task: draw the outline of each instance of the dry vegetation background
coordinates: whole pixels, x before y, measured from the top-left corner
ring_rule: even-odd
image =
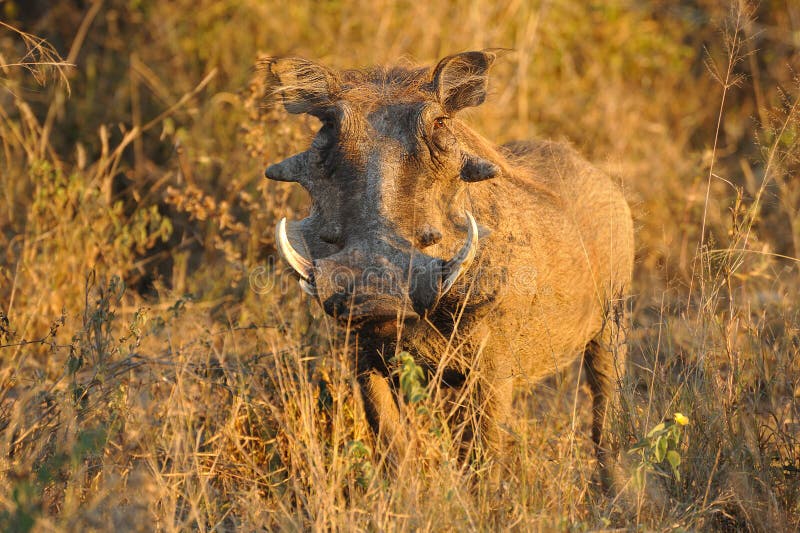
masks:
[[[506,528],[583,531],[614,526],[662,530],[780,531],[800,528],[800,278],[800,83],[800,4],[791,0],[764,0],[755,6],[714,0],[453,2],[197,0],[62,0],[1,0],[0,5],[0,531],[289,529],[450,530]],[[266,104],[253,67],[259,54],[305,56],[342,68],[411,59],[428,63],[455,51],[498,46],[516,50],[496,64],[490,101],[469,116],[476,129],[497,142],[535,136],[567,140],[623,183],[636,217],[638,241],[628,381],[611,424],[623,450],[655,442],[650,430],[679,411],[690,419],[674,449],[682,457],[678,475],[651,453],[624,453],[631,473],[639,466],[652,472],[630,506],[593,489],[588,397],[577,366],[518,397],[519,427],[505,499],[499,506],[484,484],[481,463],[460,464],[423,391],[406,401],[410,425],[427,452],[386,470],[384,450],[372,441],[355,398],[345,339],[296,288],[254,291],[272,279],[273,226],[278,216],[302,217],[307,199],[296,185],[265,182],[263,167],[303,148],[316,125]]]

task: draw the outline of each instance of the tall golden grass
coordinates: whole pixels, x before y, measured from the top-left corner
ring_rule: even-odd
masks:
[[[591,530],[621,528],[786,532],[800,528],[800,319],[798,271],[800,252],[800,82],[800,7],[781,0],[715,2],[552,1],[516,2],[315,2],[102,0],[53,3],[5,0],[0,9],[0,525],[8,531],[341,529],[346,530]],[[512,48],[494,71],[491,99],[468,118],[477,129],[498,142],[534,136],[567,140],[620,181],[635,211],[638,244],[628,373],[620,405],[609,422],[625,459],[629,498],[605,496],[594,487],[586,386],[576,365],[517,397],[518,433],[501,502],[486,483],[481,460],[460,462],[436,397],[409,366],[405,390],[398,391],[417,452],[394,462],[371,436],[354,390],[350,339],[282,277],[274,258],[272,229],[279,216],[302,217],[308,201],[296,186],[263,181],[262,167],[303,148],[316,128],[312,119],[291,117],[268,101],[253,66],[260,55],[300,55],[343,68],[407,60],[429,63],[451,52],[487,47]],[[656,448],[672,426],[681,439],[664,443],[681,458],[675,471]],[[672,425],[677,411],[689,418],[686,427]]]

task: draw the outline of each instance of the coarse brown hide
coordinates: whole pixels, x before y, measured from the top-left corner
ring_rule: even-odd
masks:
[[[533,383],[583,356],[593,396],[593,435],[601,465],[608,459],[602,431],[607,407],[621,377],[624,361],[625,297],[631,281],[634,244],[630,211],[621,191],[608,177],[584,161],[569,147],[549,141],[527,141],[495,146],[456,118],[459,111],[485,101],[488,72],[497,54],[491,51],[473,51],[446,57],[433,68],[392,67],[336,72],[304,59],[267,59],[262,65],[289,112],[315,115],[323,124],[308,150],[266,169],[267,178],[299,183],[312,195],[310,216],[299,222],[278,225],[279,249],[301,278],[304,289],[320,301],[326,312],[359,333],[358,371],[367,413],[373,427],[385,440],[398,442],[402,431],[389,360],[397,350],[408,350],[442,387],[458,387],[476,370],[480,378],[475,405],[482,406],[477,429],[488,448],[498,456],[509,436],[513,383]]]

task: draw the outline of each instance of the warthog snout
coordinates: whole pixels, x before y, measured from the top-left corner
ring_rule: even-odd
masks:
[[[437,259],[419,255],[411,260],[402,253],[391,259],[385,256],[371,256],[358,251],[345,251],[330,257],[314,261],[314,285],[316,293],[326,312],[343,322],[358,326],[363,323],[395,321],[399,319],[415,319],[422,315],[434,305],[441,286],[441,274],[442,262]]]
[[[474,217],[467,211],[468,232],[466,240],[460,251],[448,261],[429,256],[410,246],[401,249],[382,240],[359,241],[357,247],[347,248],[329,256],[311,261],[298,252],[286,233],[286,223],[283,219],[277,226],[276,239],[280,253],[299,275],[301,285],[306,292],[318,298],[326,312],[344,324],[359,327],[366,324],[378,324],[417,319],[433,309],[442,296],[447,293],[458,278],[467,270],[474,259],[478,244],[478,229]]]

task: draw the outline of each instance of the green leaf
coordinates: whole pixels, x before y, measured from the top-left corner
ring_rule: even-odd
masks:
[[[648,432],[646,436],[648,439],[652,438],[658,433],[662,432],[665,428],[665,423],[660,423],[653,428]]]
[[[648,447],[649,445],[649,441],[643,439],[641,440],[640,440],[629,449],[629,453],[632,453],[637,451]]]
[[[679,445],[680,439],[680,429],[677,425],[672,428],[671,429],[669,437],[674,443],[676,447]]]
[[[644,465],[639,466],[634,472],[634,482],[636,486],[640,488],[644,486],[645,474],[645,469]]]
[[[668,440],[664,438],[660,438],[656,443],[655,450],[655,454],[656,462],[662,462],[666,456],[668,444]]]
[[[675,450],[671,450],[667,452],[666,457],[667,460],[672,467],[673,471],[677,471],[677,467],[681,464],[681,457],[679,453]]]

